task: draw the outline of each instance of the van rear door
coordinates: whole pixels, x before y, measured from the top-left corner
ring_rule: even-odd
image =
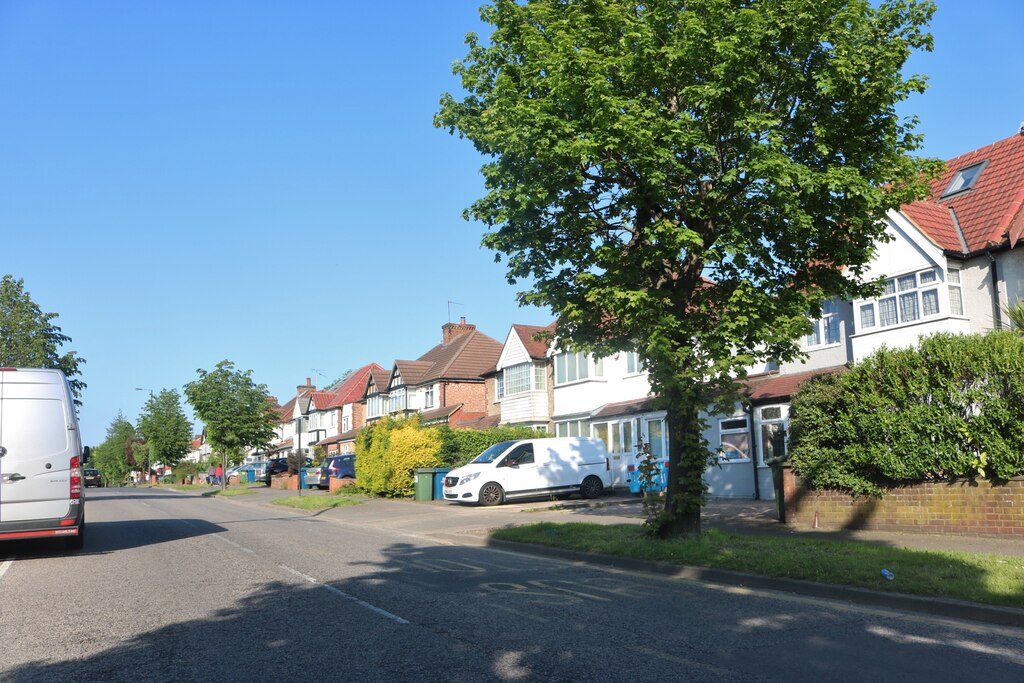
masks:
[[[71,414],[66,382],[58,372],[42,370],[0,371],[0,445],[6,452],[0,460],[0,522],[15,522],[29,520],[62,518],[70,514],[70,466],[76,418]]]

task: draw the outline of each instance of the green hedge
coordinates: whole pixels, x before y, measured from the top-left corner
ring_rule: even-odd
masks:
[[[836,488],[860,494],[882,495],[885,489],[913,482],[960,479],[981,476],[999,481],[1024,474],[1024,337],[1013,332],[997,331],[982,335],[938,334],[922,339],[917,349],[881,349],[846,372],[821,376],[805,383],[791,403],[791,462],[796,472],[810,488]]]
[[[386,417],[361,430],[356,439],[356,476],[359,488],[371,494],[385,496],[409,496],[413,495],[414,469],[430,467],[456,467],[466,463],[490,446],[501,441],[548,436],[524,427],[500,427],[488,430],[456,429],[448,426],[422,427],[417,416],[408,418],[398,419]]]
[[[445,466],[454,468],[467,463],[489,447],[499,442],[523,439],[547,437],[551,435],[545,432],[538,432],[527,427],[504,426],[485,430],[463,429],[452,428],[448,426],[442,426],[437,428],[440,434],[442,442],[440,457]]]

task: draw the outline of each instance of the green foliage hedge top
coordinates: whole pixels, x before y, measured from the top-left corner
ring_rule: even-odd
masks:
[[[361,489],[372,494],[386,496],[411,496],[413,492],[414,472],[415,468],[442,467],[453,468],[464,464],[490,446],[501,441],[547,436],[525,427],[500,427],[489,430],[455,429],[447,426],[425,427],[420,425],[418,416],[403,419],[384,418],[361,430],[356,439],[356,478]]]
[[[791,461],[795,471],[810,488],[838,488],[860,494],[882,495],[886,488],[919,481],[985,477],[1001,481],[1024,473],[1024,337],[1004,330],[981,335],[939,334],[923,339],[917,349],[881,349],[844,373],[821,376],[805,383],[791,403]]]

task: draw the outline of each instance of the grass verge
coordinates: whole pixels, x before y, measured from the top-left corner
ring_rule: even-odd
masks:
[[[339,495],[329,495],[325,496],[290,496],[278,498],[271,501],[273,505],[278,505],[305,510],[317,510],[361,504],[363,502],[357,499]]]
[[[243,495],[254,494],[255,491],[245,488],[226,488],[224,489],[216,488],[203,495],[220,496],[239,496]]]
[[[988,604],[1024,608],[1024,557],[916,550],[888,547],[870,543],[744,535],[707,530],[697,539],[660,540],[648,538],[637,525],[600,525],[581,523],[557,524],[547,522],[494,530],[490,534],[497,539],[669,563],[706,567],[934,597],[947,597]],[[882,568],[892,571],[896,578],[890,581],[881,577]]]

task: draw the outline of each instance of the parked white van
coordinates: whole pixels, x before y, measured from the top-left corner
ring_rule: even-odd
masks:
[[[0,368],[0,541],[55,537],[64,537],[68,548],[82,548],[85,527],[82,470],[89,449],[83,451],[71,388],[60,370]]]
[[[446,500],[487,505],[498,505],[507,499],[569,494],[578,492],[585,498],[598,498],[611,484],[608,455],[604,444],[600,439],[571,437],[567,438],[545,438],[500,442],[487,449],[468,464],[450,471],[444,479],[443,495]]]

